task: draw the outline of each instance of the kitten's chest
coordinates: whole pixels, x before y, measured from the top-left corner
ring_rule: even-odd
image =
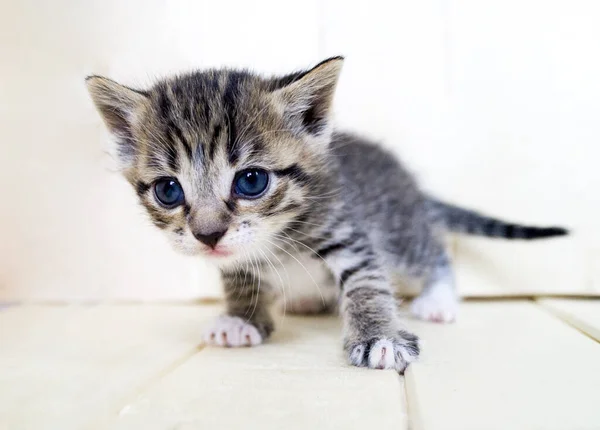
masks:
[[[265,277],[274,288],[281,296],[285,296],[286,302],[299,299],[303,299],[312,297],[323,298],[330,300],[337,296],[337,289],[333,277],[321,259],[312,257],[313,254],[308,252],[294,254],[294,258],[286,255],[284,256],[278,255],[279,261],[274,258],[270,259],[273,264],[269,266],[269,270],[265,273]]]

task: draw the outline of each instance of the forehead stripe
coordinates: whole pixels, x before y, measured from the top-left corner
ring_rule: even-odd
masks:
[[[228,76],[227,81],[223,95],[223,102],[227,124],[228,134],[227,151],[229,162],[232,164],[236,163],[239,158],[239,151],[237,139],[237,133],[236,122],[237,116],[236,103],[236,99],[239,95],[239,87],[241,79],[241,75],[239,73],[231,72]]]
[[[213,160],[216,150],[217,145],[219,144],[222,131],[222,126],[218,123],[213,129],[213,134],[209,147],[209,155],[208,153],[209,160]]]
[[[187,141],[181,128],[177,123],[177,119],[174,114],[173,107],[173,102],[170,98],[167,88],[163,88],[159,95],[159,105],[160,113],[165,121],[165,134],[169,137],[171,145],[167,145],[165,155],[168,166],[173,170],[178,170],[179,166],[179,149],[175,145],[178,140],[189,159],[192,159],[193,153],[190,143]],[[174,86],[171,90],[175,93],[181,93],[180,89]]]
[[[187,140],[183,140],[182,143],[182,145],[188,159],[192,160],[193,158],[193,150],[191,145]],[[201,145],[197,145],[198,147]]]
[[[172,171],[179,171],[179,156],[178,151],[176,147],[176,142],[172,141],[164,145],[165,151],[166,160],[169,167]]]

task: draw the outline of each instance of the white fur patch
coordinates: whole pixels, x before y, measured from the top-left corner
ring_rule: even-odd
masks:
[[[418,344],[410,346],[407,340],[400,338],[381,338],[374,340],[366,358],[364,353],[368,348],[368,342],[360,343],[353,347],[349,352],[349,359],[350,363],[356,366],[364,366],[375,369],[392,369],[403,372],[409,364],[417,359],[417,355],[413,355],[415,346],[418,348]]]
[[[390,341],[386,339],[379,339],[373,346],[369,354],[368,361],[370,368],[385,369],[391,369],[395,368],[395,353],[394,344]]]
[[[251,324],[238,317],[233,317],[224,315],[217,318],[209,328],[204,332],[204,342],[208,345],[213,345],[225,347],[232,347],[255,346],[262,343],[262,337],[256,328]]]
[[[443,323],[453,322],[456,318],[458,311],[459,300],[455,292],[453,284],[443,282],[432,286],[422,294],[413,300],[411,307],[411,311],[414,316],[420,319],[434,322]]]
[[[278,262],[273,263],[277,271],[271,270],[268,274],[269,281],[278,291],[282,299],[281,307],[286,313],[313,314],[322,312],[335,306],[338,298],[339,292],[331,275],[323,261],[318,258],[313,258],[309,252],[294,254],[295,259],[289,257],[285,258],[279,257],[284,266],[283,268]]]

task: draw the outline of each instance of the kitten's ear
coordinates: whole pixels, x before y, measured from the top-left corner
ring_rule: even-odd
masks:
[[[274,92],[277,101],[282,104],[284,115],[291,122],[294,127],[300,127],[305,131],[314,135],[320,135],[328,129],[328,122],[335,90],[342,67],[344,59],[343,57],[333,57],[323,61],[308,71],[294,77],[292,81]],[[284,81],[289,78],[283,78]]]
[[[141,108],[148,99],[148,95],[144,92],[135,90],[121,85],[116,82],[106,78],[98,76],[90,76],[86,78],[87,88],[98,111],[101,115],[117,146],[116,150],[120,163],[125,167],[129,166],[133,161],[135,154],[135,143],[132,131],[132,126],[136,120]]]

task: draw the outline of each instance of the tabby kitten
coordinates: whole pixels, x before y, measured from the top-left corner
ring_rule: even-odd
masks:
[[[220,69],[195,72],[163,80],[147,90],[132,89],[100,76],[91,76],[86,79],[88,89],[116,144],[116,152],[123,174],[132,185],[155,226],[163,230],[177,250],[189,255],[202,255],[215,261],[221,267],[226,299],[226,311],[206,333],[206,343],[232,347],[258,345],[275,329],[269,306],[278,291],[284,292],[286,309],[291,312],[319,312],[339,307],[344,327],[344,349],[350,363],[357,366],[402,370],[419,355],[418,337],[402,329],[390,279],[398,274],[406,282],[422,281],[423,293],[412,302],[412,312],[421,319],[448,323],[455,318],[458,302],[449,258],[444,246],[442,234],[448,231],[495,237],[530,239],[567,234],[564,229],[527,227],[510,224],[446,204],[424,194],[413,178],[394,157],[367,140],[332,129],[330,118],[332,100],[344,58],[336,57],[324,61],[309,70],[268,79],[246,71]]]

